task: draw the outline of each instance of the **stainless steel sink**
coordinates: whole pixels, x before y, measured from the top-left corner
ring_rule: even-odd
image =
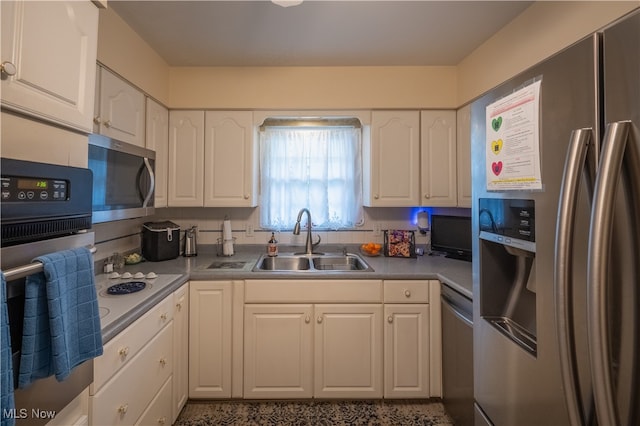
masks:
[[[345,272],[349,271],[360,272],[374,271],[359,255],[348,253],[344,255],[308,255],[304,254],[280,255],[276,257],[270,257],[267,255],[262,255],[254,266],[253,271],[263,271],[283,272],[287,271],[298,272],[314,272],[318,273],[331,272]]]
[[[315,269],[325,271],[331,270],[344,271],[363,271],[370,267],[358,256],[346,254],[348,255],[333,256],[313,257],[312,262]]]
[[[259,260],[254,269],[266,271],[304,271],[310,269],[310,263],[309,258],[300,256],[283,256],[271,257],[267,255],[263,255]]]

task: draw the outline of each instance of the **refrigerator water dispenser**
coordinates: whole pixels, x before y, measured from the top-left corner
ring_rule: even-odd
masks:
[[[536,319],[535,245],[535,212],[533,200],[509,199],[480,199],[480,313],[481,317],[519,346],[534,356],[537,354]]]

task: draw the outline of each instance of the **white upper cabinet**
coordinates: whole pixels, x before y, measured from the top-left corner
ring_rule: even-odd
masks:
[[[192,206],[199,207],[203,206],[204,192],[204,141],[205,115],[204,111],[186,111],[177,110],[170,111],[169,118],[168,182],[168,207],[181,207]]]
[[[98,10],[90,1],[1,1],[1,62],[4,66],[1,75],[2,107],[89,133],[92,128],[95,88],[95,71],[98,29]]]
[[[453,207],[457,206],[457,159],[456,136],[456,110],[431,110],[421,112],[421,165],[420,169],[422,198],[420,204],[426,206],[440,206]]]
[[[414,206],[418,205],[420,200],[419,190],[420,180],[420,111],[373,111],[372,116],[370,145],[365,140],[364,149],[364,205],[372,207],[391,207]]]
[[[204,207],[253,207],[257,205],[256,183],[257,171],[257,152],[253,136],[251,111],[207,111],[205,118],[206,125],[204,151],[205,164],[204,175]]]
[[[458,207],[464,207],[471,208],[471,116],[471,108],[469,104],[457,110],[457,159]]]
[[[146,98],[146,148],[154,150],[156,155],[155,162],[155,207],[167,207],[167,187],[168,167],[169,113],[167,108],[150,98]]]
[[[99,84],[97,92],[99,101],[95,102],[100,107],[95,111],[94,124],[94,132],[125,142],[144,147],[145,143],[145,95],[135,87],[103,67],[98,66],[98,73]]]

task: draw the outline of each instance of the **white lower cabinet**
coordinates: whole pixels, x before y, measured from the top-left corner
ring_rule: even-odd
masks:
[[[425,304],[386,304],[384,334],[385,343],[384,398],[414,398],[430,396],[429,369],[429,306]]]
[[[233,281],[192,281],[190,285],[189,296],[189,398],[230,398],[232,394],[232,303]]]
[[[98,391],[90,398],[91,425],[135,425],[166,382],[171,377],[173,361],[173,351],[172,347],[173,337],[172,321],[157,334],[123,367]],[[168,404],[169,410],[169,420],[171,413],[171,404]]]
[[[189,389],[188,385],[189,339],[189,283],[187,283],[173,293],[174,309],[173,344],[174,356],[173,379],[170,387],[171,397],[170,403],[172,410],[170,419],[172,424],[174,423],[188,399],[188,395]]]
[[[441,396],[441,336],[440,303],[439,294],[440,282],[431,280],[384,280],[384,287],[384,325],[384,398],[423,398]]]
[[[382,398],[382,361],[383,347],[381,282],[376,280],[306,280],[302,281],[248,280],[245,284],[244,350],[244,399],[334,398]]]
[[[382,306],[367,304],[359,305],[345,304],[335,305],[316,305],[315,310],[316,320],[314,334],[314,365],[315,369],[314,396],[318,398],[382,398]]]
[[[313,306],[309,304],[275,304],[271,305],[245,305],[244,330],[245,334],[244,383],[245,398],[311,398],[313,394],[312,382],[313,368]]]

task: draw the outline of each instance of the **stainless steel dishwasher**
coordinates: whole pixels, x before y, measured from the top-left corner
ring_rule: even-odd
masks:
[[[472,300],[443,283],[441,289],[442,312],[443,378],[443,401],[447,411],[454,421],[455,426],[474,425],[473,370],[473,329]]]

